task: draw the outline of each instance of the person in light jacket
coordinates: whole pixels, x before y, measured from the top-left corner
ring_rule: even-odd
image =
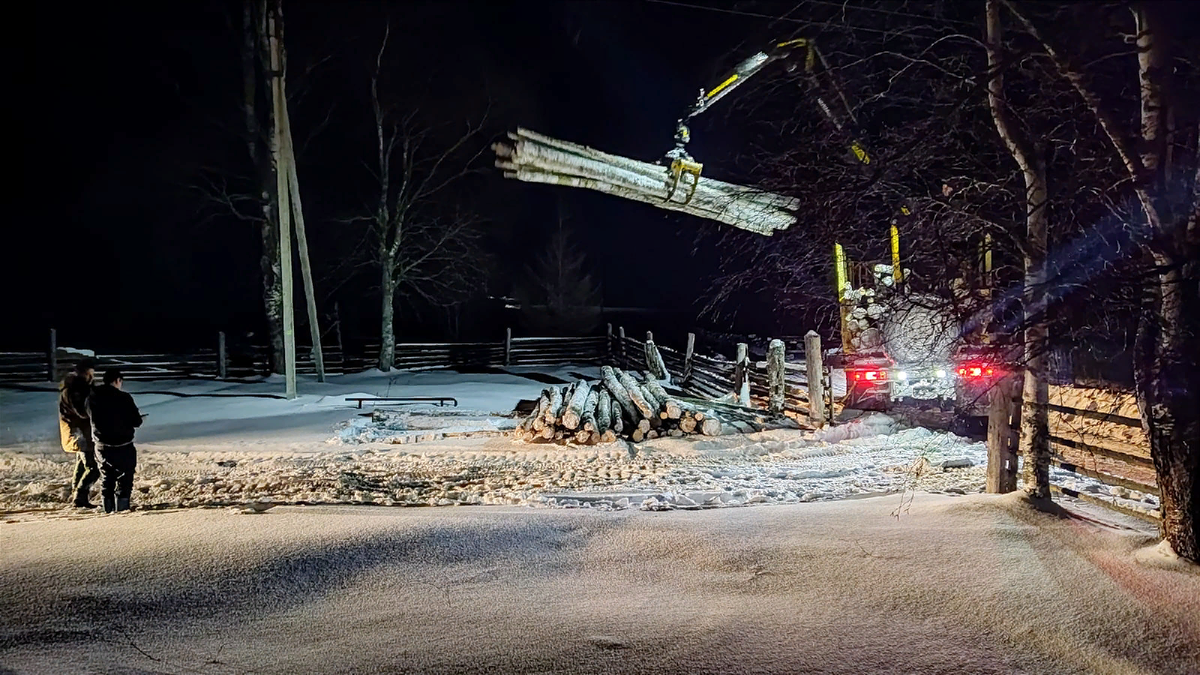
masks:
[[[92,426],[93,435],[100,464],[101,495],[105,513],[129,510],[137,457],[133,442],[135,429],[141,426],[144,417],[139,411],[130,394],[122,391],[123,379],[120,370],[112,369],[105,373],[102,386],[95,389],[87,400],[86,407]]]
[[[89,500],[90,489],[100,476],[92,435],[91,423],[86,411],[86,401],[93,388],[94,366],[91,360],[85,359],[78,362],[72,371],[66,375],[60,384],[59,411],[60,441],[65,452],[75,453],[77,458],[72,484],[72,499],[74,507],[91,509],[96,507]]]

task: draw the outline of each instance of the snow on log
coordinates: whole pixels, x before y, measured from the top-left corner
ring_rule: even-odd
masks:
[[[580,145],[544,136],[519,127],[516,132],[508,134],[510,142],[493,144],[492,148],[497,158],[494,166],[503,170],[505,177],[528,182],[552,184],[590,189],[649,204],[663,209],[683,212],[768,236],[795,223],[798,204],[796,199],[702,177],[697,181],[689,175],[681,175],[678,187],[672,193],[669,169],[665,166],[608,154]]]
[[[597,430],[603,433],[612,427],[611,402],[611,396],[606,388],[602,386],[597,386],[598,391],[596,411]]]
[[[551,425],[555,423],[559,415],[563,403],[562,398],[562,391],[557,387],[551,387],[548,402],[544,416],[546,423]]]
[[[615,369],[610,366],[601,367],[602,381],[612,396],[614,401],[626,412],[630,421],[636,421],[639,415],[639,411],[636,405],[632,401],[631,396],[617,375]]]
[[[626,372],[619,372],[618,376],[620,383],[624,386],[629,397],[640,413],[642,417],[649,418],[655,415],[655,411],[644,397],[640,386],[632,376]]]
[[[572,430],[578,428],[584,411],[585,405],[591,392],[591,387],[586,381],[580,380],[576,384],[569,401],[568,401],[562,414],[563,426]]]

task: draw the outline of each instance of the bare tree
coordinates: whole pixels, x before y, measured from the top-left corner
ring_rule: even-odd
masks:
[[[284,336],[279,227],[279,205],[276,170],[270,151],[270,137],[274,122],[274,108],[272,102],[268,18],[273,12],[282,24],[282,13],[274,11],[279,0],[244,0],[241,8],[239,50],[242,78],[238,101],[239,119],[234,127],[226,129],[231,137],[238,138],[246,150],[243,156],[225,159],[218,166],[204,165],[194,172],[196,182],[190,187],[200,194],[210,215],[232,216],[257,228],[260,233],[261,246],[259,267],[262,286],[262,300],[268,331],[271,372],[282,374],[284,370]],[[310,61],[292,80],[296,85],[288,89],[288,104],[297,104],[305,95],[314,72],[331,58],[327,55]],[[328,124],[333,109],[331,105],[322,120],[311,128],[307,136],[294,150],[298,153]]]
[[[483,256],[479,243],[479,217],[460,207],[447,208],[439,200],[462,179],[474,171],[474,163],[487,146],[482,143],[472,152],[484,124],[470,124],[446,143],[438,143],[438,128],[418,120],[418,109],[404,113],[382,93],[381,78],[391,29],[388,23],[375,58],[370,80],[370,91],[376,146],[374,174],[378,182],[377,197],[368,214],[351,219],[369,225],[371,262],[378,268],[381,294],[381,346],[378,367],[385,372],[393,367],[395,346],[395,308],[398,294],[405,293],[431,304],[451,304],[480,282],[479,263]]]
[[[1134,364],[1141,417],[1150,440],[1162,501],[1164,537],[1180,556],[1200,563],[1200,411],[1200,228],[1200,113],[1195,104],[1200,77],[1196,32],[1188,29],[1187,18],[1198,19],[1194,9],[1183,3],[1138,2],[1128,5],[1137,51],[1122,53],[1125,79],[1136,73],[1139,107],[1122,121],[1122,109],[1103,100],[1092,84],[1099,77],[1113,75],[1100,70],[1094,58],[1092,72],[1076,64],[1070,52],[1041,33],[1027,9],[1005,0],[1005,6],[1037,42],[1088,107],[1124,168],[1127,186],[1140,206],[1143,236],[1139,237],[1150,282],[1144,285],[1145,307],[1138,330],[1138,351]],[[1123,62],[1111,58],[1102,65]]]
[[[1003,57],[999,0],[986,0],[986,28],[988,67],[987,98],[996,129],[1012,157],[1020,167],[1025,186],[1026,232],[1023,242],[1024,259],[1023,307],[1025,313],[1023,411],[1021,418],[1020,451],[1024,458],[1023,473],[1025,488],[1031,495],[1040,498],[1049,498],[1049,444],[1048,385],[1044,370],[1048,329],[1045,318],[1046,264],[1049,213],[1047,175],[1043,152],[1015,122],[1006,102],[1003,80]]]

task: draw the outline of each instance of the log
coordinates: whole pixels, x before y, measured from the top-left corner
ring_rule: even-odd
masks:
[[[695,432],[697,424],[696,420],[690,417],[682,417],[679,422],[679,429],[684,433],[690,434]]]
[[[645,437],[645,433],[641,428],[637,428],[633,430],[630,436],[631,440],[636,443],[641,442]]]
[[[598,392],[596,412],[597,430],[602,433],[608,430],[612,427],[612,423],[611,404],[612,400],[611,395],[606,387],[600,386],[596,388]]]
[[[685,432],[680,429],[673,429],[668,432],[671,437],[682,437]]]
[[[577,444],[586,444],[590,441],[592,436],[592,432],[585,430],[580,430],[574,434],[573,439]]]
[[[631,401],[642,417],[648,418],[654,416],[655,411],[646,400],[642,393],[640,386],[628,372],[621,372],[618,376],[620,382],[624,387]]]
[[[547,406],[544,414],[544,418],[547,423],[553,423],[560,414],[560,411],[563,404],[562,397],[562,391],[557,387],[551,387],[549,390],[549,397]]]
[[[581,421],[589,395],[591,394],[591,387],[586,381],[581,380],[575,384],[569,401],[568,401],[562,414],[563,422],[563,426],[571,430],[577,429]]]
[[[721,434],[722,426],[720,421],[712,417],[707,417],[701,424],[701,433],[706,436],[717,436]]]
[[[652,430],[646,433],[646,439],[655,439],[659,437],[659,432],[656,430]]]
[[[617,434],[612,429],[608,429],[601,434],[600,439],[600,443],[611,443],[617,441]]]
[[[678,419],[682,416],[683,410],[682,404],[672,398],[658,382],[648,382],[647,386],[660,401],[660,408],[665,414],[665,419]]]
[[[769,342],[766,366],[769,392],[768,411],[777,414],[782,413],[785,405],[785,346],[782,340],[774,339]]]
[[[638,407],[633,402],[630,394],[627,390],[617,374],[615,369],[609,366],[602,366],[601,371],[603,384],[608,390],[616,403],[628,414],[631,420],[637,420],[639,413]]]
[[[516,132],[509,134],[510,142],[493,144],[492,148],[496,155],[496,167],[502,169],[505,178],[590,189],[654,205],[658,208],[686,212],[768,236],[778,229],[785,229],[795,222],[798,200],[706,178],[696,180],[686,174],[680,178],[678,189],[671,193],[666,167],[601,152],[588,147],[544,136],[519,127]]]
[[[649,419],[644,418],[639,421],[636,426],[636,429],[641,431],[644,434],[651,430],[651,423]]]

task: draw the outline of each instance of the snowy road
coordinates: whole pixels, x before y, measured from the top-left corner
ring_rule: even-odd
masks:
[[[497,508],[415,509],[281,507],[253,516],[222,508],[136,512],[114,516],[16,516],[0,528],[0,669],[6,672],[303,673],[389,672],[454,673],[1187,673],[1200,659],[1200,575],[1138,564],[1134,552],[1153,538],[1144,532],[1033,512],[1015,496],[920,496],[896,519],[893,497],[769,507],[667,512]]]

